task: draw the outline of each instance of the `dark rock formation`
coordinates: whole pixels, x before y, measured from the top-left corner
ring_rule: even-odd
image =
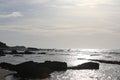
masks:
[[[0,43],[0,50],[5,50],[9,48],[5,43],[1,42]]]
[[[40,52],[42,53],[37,53],[40,54],[46,54],[46,52]]]
[[[50,76],[50,72],[51,73],[55,71],[66,71],[68,69],[74,69],[72,70],[77,69],[99,69],[99,64],[94,62],[89,62],[73,67],[67,67],[67,63],[63,62],[53,61],[46,61],[43,63],[39,63],[31,61],[27,61],[29,62],[25,62],[20,64],[14,65],[7,63],[0,63],[0,67],[4,68],[5,69],[12,70],[10,71],[15,71],[18,73],[14,76],[18,76],[24,78],[46,78]]]
[[[68,67],[68,69],[96,69],[94,70],[99,69],[99,63],[91,62],[86,62],[88,63],[84,63],[80,65],[72,67]]]
[[[28,47],[27,50],[32,51],[38,51],[39,49],[38,48]]]
[[[0,43],[0,48],[4,48],[8,47],[5,43],[1,42]]]
[[[13,64],[2,62],[4,63],[0,63],[0,67],[1,67],[8,70],[14,71],[14,65],[11,65]]]
[[[10,51],[11,50],[24,51],[28,49],[24,46],[14,46],[10,47]]]
[[[12,50],[10,54],[18,54],[18,52],[16,50]]]
[[[49,61],[45,61],[46,66],[47,66],[53,71],[63,71],[67,70],[67,63],[63,62],[53,61],[54,62]]]
[[[5,56],[4,51],[2,50],[0,50],[0,56]]]
[[[32,52],[28,50],[27,50],[22,54],[36,54]]]
[[[27,78],[44,78],[49,77],[49,74],[55,71],[63,71],[67,70],[67,64],[64,62],[59,62],[55,61],[51,62],[52,61],[47,61],[43,63],[39,63],[31,61],[27,62],[25,62],[20,64],[14,65],[7,63],[1,63],[0,65],[1,67],[12,71],[16,71],[18,73],[15,75],[20,77]]]
[[[9,53],[5,53],[8,54],[35,54],[35,53],[28,50],[27,50],[23,52],[17,52],[17,50],[13,50]]]

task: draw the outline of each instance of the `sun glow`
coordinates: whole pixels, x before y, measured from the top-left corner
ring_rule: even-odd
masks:
[[[105,1],[101,0],[83,0],[80,2],[81,3],[77,5],[81,6],[94,7],[95,7],[101,4],[108,4],[108,2],[112,1],[110,0],[103,0]]]
[[[65,8],[68,7],[66,8],[80,7],[94,8],[97,7],[99,5],[106,4],[110,4],[112,0],[103,0],[105,1],[101,0],[57,0],[53,3],[55,4],[51,6],[58,7],[59,6],[60,7]]]

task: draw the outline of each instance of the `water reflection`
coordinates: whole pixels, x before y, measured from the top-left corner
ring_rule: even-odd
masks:
[[[50,54],[43,55],[37,54],[27,55],[23,55],[23,57],[15,57],[11,55],[8,55],[0,58],[0,61],[10,62],[17,63],[28,60],[28,61],[32,60],[36,62],[43,62],[47,60],[56,61],[58,61],[67,62],[68,66],[73,66],[84,63],[90,61],[86,59],[94,59],[97,60],[95,59],[104,60],[120,60],[120,54],[111,54],[109,53],[113,51],[112,50],[108,50],[104,49],[106,50],[90,49],[83,49],[78,51],[78,50],[74,52],[75,51],[67,52],[56,52],[58,53],[54,52],[55,53],[49,52],[55,55],[48,55]],[[42,79],[43,80],[119,80],[120,68],[120,66],[118,65],[112,64],[100,63],[100,69],[98,70],[68,70],[64,72],[54,72],[52,73],[50,78]],[[6,80],[20,80],[20,78],[16,78],[12,76],[8,76],[7,75]],[[42,80],[40,79],[28,79],[31,80]],[[65,54],[70,54],[68,55],[63,55]],[[82,58],[83,58],[87,60],[83,60]],[[78,60],[79,57],[79,59],[81,58],[81,60]]]

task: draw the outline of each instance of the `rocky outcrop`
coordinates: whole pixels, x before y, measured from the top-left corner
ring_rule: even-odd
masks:
[[[4,51],[2,50],[0,50],[0,56],[5,56]]]
[[[5,43],[1,42],[0,43],[0,48],[7,48],[8,47]]]
[[[39,52],[41,53],[37,53],[40,54],[48,54],[45,52]]]
[[[16,76],[18,76],[28,78],[44,78],[49,77],[50,73],[54,72],[55,71],[63,71],[67,70],[67,64],[64,62],[59,62],[55,61],[51,62],[52,61],[47,61],[43,63],[39,63],[31,61],[27,62],[25,62],[20,64],[14,65],[7,63],[1,63],[0,66],[5,69],[11,70],[12,71],[16,71],[17,72]]]
[[[50,72],[51,73],[55,71],[66,71],[68,69],[74,69],[72,70],[77,69],[99,69],[99,64],[94,62],[88,62],[77,66],[71,67],[67,67],[67,63],[63,62],[53,61],[46,61],[43,63],[39,63],[31,61],[27,61],[29,62],[25,62],[20,64],[14,65],[7,63],[0,63],[0,67],[4,68],[5,69],[12,70],[10,71],[15,71],[18,73],[15,75],[23,78],[46,78],[50,76]]]
[[[0,50],[5,50],[10,48],[5,44],[6,43],[1,42],[0,43]]]
[[[81,69],[95,69],[95,70],[99,69],[99,63],[91,62],[86,62],[88,63],[84,63],[80,65],[71,67],[68,67],[68,69],[78,69],[76,70]]]
[[[14,46],[10,47],[10,51],[11,50],[24,51],[28,49],[24,46]]]
[[[2,62],[1,64],[0,62],[0,66],[1,68],[13,71],[15,71],[14,68],[15,68],[14,65],[10,64],[11,63]]]
[[[38,51],[39,49],[38,48],[28,47],[27,50],[32,51]]]
[[[19,52],[16,50],[12,50],[11,52],[7,53],[4,54],[35,54],[35,53],[28,50],[27,50],[23,52]]]

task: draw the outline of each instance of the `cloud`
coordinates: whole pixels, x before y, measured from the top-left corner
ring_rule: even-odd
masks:
[[[55,26],[51,25],[52,26],[48,25],[50,26],[46,25],[39,25],[38,27],[38,24],[35,24],[31,23],[33,24],[28,24],[28,25],[23,23],[23,24],[6,25],[0,26],[0,30],[2,31],[3,30],[11,31],[15,31],[22,34],[36,36],[36,35],[39,36],[91,36],[103,34],[106,35],[112,35],[117,36],[115,35],[120,35],[120,34],[119,32],[115,33],[117,32],[114,32],[114,30],[107,27],[108,28],[96,27],[88,27],[72,26],[68,27],[64,25],[64,27],[59,26]]]
[[[40,4],[45,3],[51,0],[27,0],[28,3],[33,4]]]
[[[0,18],[9,18],[18,17],[22,17],[24,15],[22,13],[18,12],[13,12],[9,14],[0,15]]]
[[[103,0],[105,1],[101,0],[54,0],[53,3],[52,1],[50,6],[57,8],[72,8],[76,7],[74,8],[79,7],[84,7],[91,8],[101,5],[105,5],[103,4],[108,5],[109,5],[113,4],[113,0]]]
[[[86,7],[84,6],[88,7],[92,7],[91,8],[95,7],[99,5],[106,4],[104,5],[109,5],[110,4],[111,5],[112,4],[112,0],[103,0],[105,1],[101,0],[83,0],[79,3],[75,5],[80,6]]]

